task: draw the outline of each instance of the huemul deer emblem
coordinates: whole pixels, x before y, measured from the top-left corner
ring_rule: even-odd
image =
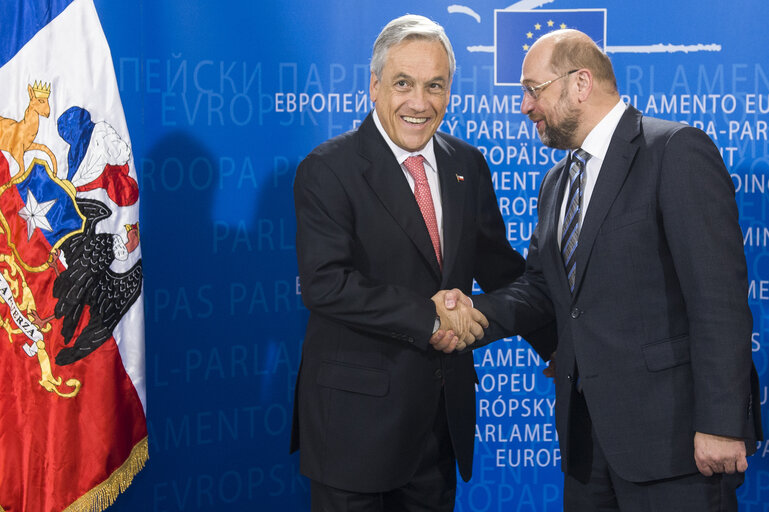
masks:
[[[18,164],[20,172],[24,172],[24,153],[30,150],[39,150],[45,152],[51,159],[55,176],[57,172],[57,162],[53,153],[46,145],[34,142],[39,128],[39,116],[47,118],[50,114],[49,98],[51,91],[50,85],[36,82],[32,85],[28,85],[29,104],[21,121],[0,117],[0,150],[6,150]]]

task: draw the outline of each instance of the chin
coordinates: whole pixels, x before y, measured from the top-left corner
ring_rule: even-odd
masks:
[[[406,138],[403,137],[401,147],[409,151],[418,151],[424,148],[427,143],[427,140]]]

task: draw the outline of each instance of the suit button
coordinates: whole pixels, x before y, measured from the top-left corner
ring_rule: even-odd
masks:
[[[571,316],[573,319],[577,319],[582,313],[582,312],[579,308],[575,307],[571,310]]]
[[[438,378],[442,378],[442,373],[441,369],[436,369],[434,373],[435,378],[440,379]]]
[[[567,380],[572,381],[573,381],[573,378],[571,374],[568,374],[567,376]]]
[[[408,342],[413,344],[415,341],[416,340],[412,337],[408,337],[406,338]]]

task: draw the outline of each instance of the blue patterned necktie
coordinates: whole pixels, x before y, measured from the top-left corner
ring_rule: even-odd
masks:
[[[591,156],[582,149],[577,149],[572,153],[569,171],[569,187],[566,210],[564,216],[561,243],[561,251],[571,292],[574,291],[576,272],[576,265],[575,256],[581,225],[582,214],[581,210],[583,191],[582,185],[586,162]]]

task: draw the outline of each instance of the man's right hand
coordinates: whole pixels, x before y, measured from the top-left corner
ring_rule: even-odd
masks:
[[[447,291],[439,291],[433,298],[440,321],[439,331],[438,329],[429,342],[437,349],[447,353],[457,350],[462,350],[483,337],[485,328],[489,325],[487,320],[481,312],[472,308],[470,299],[457,289]]]

